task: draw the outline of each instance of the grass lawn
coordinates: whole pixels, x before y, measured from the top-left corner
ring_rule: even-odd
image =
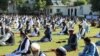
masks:
[[[54,35],[60,31],[60,29],[57,29],[56,32],[51,33],[53,34],[52,37],[53,38],[52,42],[43,43],[39,43],[41,46],[41,50],[44,51],[48,51],[48,50],[56,48],[64,45],[64,44],[68,44],[66,43],[59,43],[61,44],[56,43],[57,41],[66,40],[66,42],[69,36],[65,35]],[[19,34],[15,34],[15,42],[16,42],[14,46],[0,46],[0,55],[11,53],[13,51],[18,48],[19,43],[17,42],[19,42],[21,38],[20,38]],[[67,52],[67,56],[78,56],[78,53],[82,51],[84,46],[84,44],[83,40],[79,40],[78,43],[78,49],[75,51]],[[96,28],[92,27],[90,29],[91,31],[87,34],[86,35],[87,37],[91,37],[97,34],[100,30],[100,28]],[[39,37],[32,37],[31,40],[37,40],[41,39],[44,35],[44,31],[42,29],[41,31],[41,36]],[[55,56],[55,53],[53,52],[44,52],[48,55],[46,56]],[[100,40],[100,38],[91,38],[92,41],[95,42]],[[75,29],[75,33],[79,32],[78,31],[78,27],[76,24]],[[100,52],[100,47],[98,47],[99,49]]]

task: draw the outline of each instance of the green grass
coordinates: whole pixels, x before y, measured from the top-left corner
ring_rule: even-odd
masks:
[[[53,35],[55,34],[59,32],[60,30],[61,29],[57,29],[56,32],[51,33],[54,34],[52,35],[53,41],[51,42],[43,43],[39,43],[41,46],[41,50],[44,51],[48,51],[48,50],[56,48],[64,45],[64,44],[68,44],[66,43],[57,44],[56,42],[59,41],[63,40],[68,38],[70,36],[65,35]],[[18,48],[19,43],[17,42],[19,42],[21,38],[20,38],[19,34],[15,34],[15,38],[16,42],[14,46],[0,46],[0,55],[11,53],[13,51]],[[67,51],[67,56],[78,56],[78,53],[82,51],[83,49],[84,44],[83,40],[79,40],[78,43],[78,49],[76,51],[68,52]],[[100,31],[100,29],[92,27],[90,29],[92,30],[87,34],[85,35],[88,37],[92,37],[93,36]],[[41,39],[44,35],[44,32],[45,31],[41,30],[41,36],[39,37],[34,37],[30,39],[32,40],[37,40]],[[47,56],[55,56],[55,53],[53,52],[46,52]],[[92,41],[95,42],[100,40],[99,38],[91,38]],[[78,31],[78,27],[76,24],[75,29],[75,33],[79,32]],[[100,47],[98,47],[99,49],[100,52]],[[67,40],[66,39],[66,41],[67,41]]]

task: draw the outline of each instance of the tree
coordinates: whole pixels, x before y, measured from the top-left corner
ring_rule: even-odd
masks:
[[[99,11],[100,13],[100,0],[92,0],[90,1],[92,5],[92,9],[91,7],[92,11]]]
[[[19,13],[22,14],[31,14],[32,12],[32,10],[29,6],[29,2],[27,1],[20,1],[17,7]]]
[[[62,0],[62,2],[64,5],[68,4],[66,3],[71,1],[70,0]]]
[[[46,1],[44,0],[38,0],[35,5],[37,6],[35,7],[39,9],[37,10],[43,10],[46,6]]]
[[[46,6],[53,5],[52,1],[50,0],[46,0]]]
[[[78,6],[82,5],[87,4],[87,1],[85,0],[79,0],[74,2],[74,6]]]
[[[6,10],[8,5],[8,0],[0,0],[0,9],[2,10]]]
[[[36,0],[35,6],[34,9],[35,7],[34,11],[38,11],[37,14],[42,14],[40,13],[44,14],[45,13],[46,3],[48,1],[44,0]]]
[[[22,5],[26,2],[23,0],[15,0],[16,5],[19,6],[24,6]]]
[[[38,5],[40,10],[43,10],[46,6],[46,1],[44,0],[39,0]]]
[[[88,4],[89,3],[90,3],[91,0],[86,0]]]
[[[18,12],[21,14],[29,14],[31,11],[30,7],[24,6],[22,7],[18,7]]]

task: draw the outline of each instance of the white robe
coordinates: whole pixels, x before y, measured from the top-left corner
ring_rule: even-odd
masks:
[[[34,31],[30,34],[33,36],[37,36],[38,34]],[[35,28],[37,29],[38,32],[39,30],[39,28]]]
[[[23,39],[23,40],[19,48],[19,49],[16,50],[16,52],[9,54],[4,55],[7,56],[22,56],[21,53],[26,53],[29,47],[30,43],[30,42],[27,38],[27,40],[25,44],[25,47],[22,51],[21,48],[23,47],[21,47],[24,42],[25,39]]]
[[[67,27],[68,25],[68,28],[69,30],[74,28],[74,22],[73,21],[69,21]]]
[[[10,38],[11,34],[9,33],[6,34],[2,36],[4,37],[0,40],[0,45],[6,45],[6,43],[5,42]]]
[[[31,27],[32,27],[34,23],[32,18],[31,20],[30,18],[30,22],[29,23]]]

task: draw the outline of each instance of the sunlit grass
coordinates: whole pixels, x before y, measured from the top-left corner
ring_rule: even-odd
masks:
[[[52,37],[53,38],[52,42],[43,43],[39,43],[41,46],[41,50],[43,51],[47,51],[51,49],[57,48],[64,45],[65,44],[67,44],[67,38],[70,36],[64,35],[53,35],[56,34],[61,30],[59,29],[57,29],[56,32],[51,33],[53,34]],[[18,48],[19,42],[21,38],[20,38],[19,34],[15,34],[15,38],[16,42],[14,46],[0,46],[0,55],[11,53],[13,51]],[[67,56],[78,56],[78,53],[82,51],[83,49],[84,44],[83,40],[79,40],[78,43],[78,49],[76,51],[68,52],[67,51]],[[87,34],[86,35],[87,37],[91,37],[98,33],[100,30],[100,28],[91,27],[90,29],[92,30]],[[37,40],[41,39],[44,35],[44,31],[42,29],[41,31],[41,35],[38,37],[33,37],[31,38],[32,42],[33,40]],[[55,53],[53,52],[46,52],[47,56],[55,56]],[[62,40],[66,40],[66,43],[57,44],[57,43],[55,42],[60,41]],[[99,40],[100,40],[100,38],[91,38],[92,41],[95,42]],[[75,29],[75,33],[79,32],[78,31],[78,27],[76,24]],[[99,46],[99,50],[100,52],[100,48]]]

